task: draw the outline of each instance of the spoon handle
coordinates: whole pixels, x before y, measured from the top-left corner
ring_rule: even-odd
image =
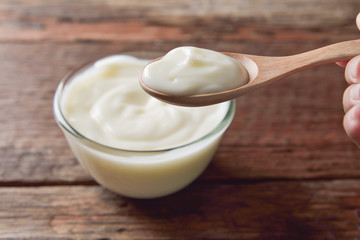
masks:
[[[348,60],[355,56],[360,55],[360,39],[356,40],[341,42],[337,43],[320,48],[299,54],[290,56],[288,56],[289,60],[297,66],[294,70],[296,69],[297,71],[320,65],[339,61]]]
[[[288,76],[292,74],[315,66],[338,61],[348,60],[355,56],[360,55],[360,39],[354,40],[337,43],[299,54],[281,57],[268,57],[252,56],[251,58],[255,61],[259,68],[258,71],[260,74],[249,72],[250,78],[255,78],[251,85],[254,87],[258,88],[265,85]]]

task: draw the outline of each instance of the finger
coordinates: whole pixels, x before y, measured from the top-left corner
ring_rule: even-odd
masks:
[[[346,65],[345,74],[345,78],[346,80],[349,84],[360,83],[360,56],[357,56],[355,57],[349,61],[350,62]]]
[[[360,31],[360,12],[357,16],[356,21],[357,26]]]
[[[346,89],[343,95],[343,103],[344,111],[346,112],[354,106],[356,105],[360,105],[360,84],[352,84]]]
[[[345,114],[343,122],[344,128],[348,136],[359,146],[360,144],[360,105],[355,105]]]

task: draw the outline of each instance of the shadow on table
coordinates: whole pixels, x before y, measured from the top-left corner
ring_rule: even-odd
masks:
[[[130,206],[130,213],[154,238],[174,239],[260,239],[264,240],[271,239],[334,239],[341,236],[341,223],[346,214],[342,215],[340,207],[336,203],[336,199],[329,200],[323,183],[319,182],[274,181],[270,182],[257,181],[216,183],[200,179],[187,188],[175,194],[163,198],[144,200],[127,199]]]

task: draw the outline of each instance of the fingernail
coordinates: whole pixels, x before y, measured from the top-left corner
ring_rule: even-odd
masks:
[[[353,86],[352,87],[350,90],[350,98],[354,100],[360,100],[360,84],[357,84]]]
[[[360,83],[360,56],[356,57],[349,62],[346,70],[348,74],[347,73],[348,81],[351,83]]]

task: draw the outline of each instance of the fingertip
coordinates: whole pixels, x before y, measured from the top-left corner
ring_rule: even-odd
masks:
[[[345,90],[343,94],[343,106],[345,114],[352,106],[353,108],[353,105],[351,99],[350,92],[353,86],[354,85],[349,85],[351,86],[348,86]]]
[[[360,105],[355,105],[345,114],[343,122],[344,127],[345,131],[352,141],[359,146],[360,146]]]
[[[360,30],[360,14],[359,12],[356,18],[356,23],[359,30]]]
[[[345,73],[345,77],[346,81],[350,84],[360,83],[360,56],[357,56],[355,57],[349,61],[349,62],[346,66]]]

